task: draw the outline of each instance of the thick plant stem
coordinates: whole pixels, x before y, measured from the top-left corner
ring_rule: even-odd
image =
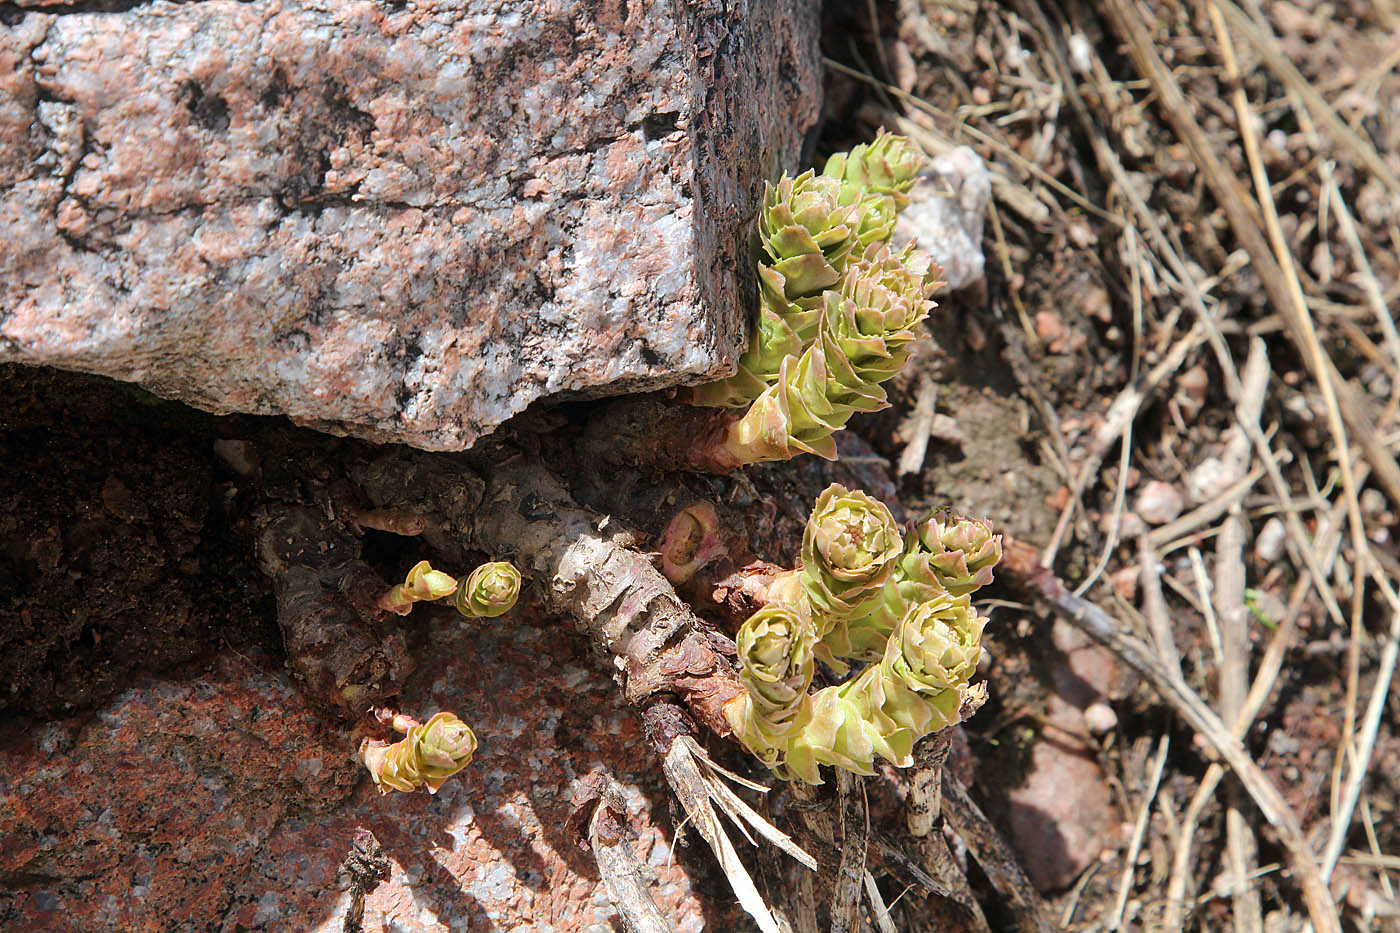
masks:
[[[669,400],[660,394],[623,398],[600,407],[590,420],[576,447],[584,459],[615,466],[642,467],[666,472],[681,471],[726,474],[741,466],[740,461],[727,451],[726,442],[731,429],[739,420],[738,415],[726,409],[694,407]]]
[[[410,498],[427,506],[439,518],[424,534],[464,533],[472,546],[492,554],[511,557],[527,576],[544,583],[544,594],[551,609],[572,616],[597,649],[614,661],[627,700],[642,708],[667,695],[680,699],[699,723],[723,736],[730,732],[722,706],[742,690],[727,655],[732,649],[724,638],[707,628],[675,593],[670,583],[634,545],[632,534],[617,523],[577,505],[561,483],[538,458],[522,455],[495,466],[481,496],[453,494],[453,487],[424,483],[405,489],[399,454],[392,454],[357,470],[356,479],[379,507],[391,507]],[[457,464],[443,462],[443,474],[449,474]]]
[[[389,617],[375,603],[388,586],[360,557],[360,541],[347,525],[327,516],[322,510],[270,502],[256,515],[256,550],[259,564],[272,581],[277,601],[277,615],[287,652],[287,664],[301,681],[307,697],[346,720],[358,720],[370,709],[399,694],[397,683],[411,670],[412,662],[401,634],[381,623]]]

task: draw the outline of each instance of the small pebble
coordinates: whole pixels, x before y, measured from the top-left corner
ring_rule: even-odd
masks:
[[[1082,307],[1085,314],[1105,324],[1111,323],[1113,310],[1111,298],[1106,290],[1099,286],[1092,286],[1085,292],[1082,302]]]
[[[1118,722],[1116,714],[1109,704],[1104,701],[1096,701],[1084,709],[1083,716],[1086,727],[1091,733],[1097,736],[1103,735],[1113,730]]]
[[[1210,384],[1209,375],[1204,366],[1198,365],[1188,370],[1178,378],[1175,398],[1185,420],[1193,420],[1199,413],[1203,407]]]
[[[1282,555],[1286,536],[1286,529],[1283,521],[1277,517],[1271,517],[1264,525],[1256,538],[1254,546],[1254,555],[1261,563],[1270,564],[1276,561]]]
[[[1125,510],[1119,519],[1117,533],[1119,540],[1129,540],[1133,539],[1146,532],[1146,525],[1136,513],[1130,510]],[[1103,527],[1105,534],[1111,533],[1113,523],[1113,515],[1111,513],[1105,516]]]
[[[1114,592],[1118,597],[1130,603],[1135,600],[1140,576],[1140,571],[1135,565],[1121,569],[1113,573],[1110,578],[1111,585]]]
[[[1061,353],[1065,348],[1069,332],[1059,316],[1048,310],[1035,313],[1035,324],[1037,336],[1047,344],[1047,348],[1050,353]]]
[[[1359,495],[1359,505],[1362,512],[1366,517],[1374,519],[1380,516],[1386,510],[1386,498],[1382,492],[1374,488],[1366,488]]]
[[[1092,70],[1093,58],[1093,49],[1091,44],[1084,34],[1079,32],[1074,32],[1067,38],[1067,43],[1071,66],[1078,74],[1087,74]]]
[[[1161,481],[1153,480],[1143,485],[1136,497],[1135,510],[1141,519],[1151,525],[1159,525],[1172,521],[1180,515],[1184,506],[1183,496],[1174,485]]]
[[[1204,460],[1191,471],[1187,479],[1187,487],[1191,500],[1198,504],[1214,501],[1226,492],[1231,486],[1242,478],[1242,472],[1239,467],[1228,464],[1218,458],[1210,457]]]

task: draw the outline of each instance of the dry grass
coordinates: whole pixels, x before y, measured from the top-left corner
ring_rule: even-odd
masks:
[[[968,144],[990,163],[994,204],[986,239],[990,285],[985,301],[965,300],[969,314],[991,315],[1066,494],[1054,535],[1030,544],[1067,580],[1065,614],[1100,612],[1095,623],[1152,688],[1122,697],[1123,721],[1145,726],[1151,705],[1164,703],[1220,756],[1155,733],[1150,780],[1135,779],[1127,834],[1110,870],[1060,896],[1074,929],[1188,928],[1293,929],[1369,928],[1400,912],[1394,893],[1400,838],[1393,826],[1397,787],[1376,765],[1398,745],[1393,679],[1400,640],[1395,538],[1400,501],[1395,412],[1400,394],[1400,108],[1400,44],[1394,6],[1221,0],[953,3],[903,1],[864,15],[879,26],[879,56],[833,47],[832,71],[865,101],[860,120],[905,131],[933,155]],[[1209,456],[1225,479],[1198,494],[1188,514],[1150,530],[1132,530],[1130,477],[1157,477],[1187,488]],[[1312,748],[1307,766],[1288,784],[1270,740],[1304,693],[1337,728],[1335,745]],[[1048,311],[1088,335],[1068,381],[1052,379],[1038,323]],[[1057,283],[1076,273],[1102,283],[1112,298],[1112,320],[1097,322],[1087,308],[1061,304]],[[1140,567],[1142,596],[1110,614],[1108,576]],[[1263,555],[1255,545],[1266,525],[1282,523],[1283,541]],[[1194,397],[1185,375],[1200,367],[1210,375],[1205,397]],[[1107,774],[1122,766],[1124,752],[1105,741],[1100,751]],[[1136,866],[1144,851],[1164,858],[1148,872]],[[1260,593],[1279,609],[1263,625]],[[923,392],[921,424],[931,421],[932,395]],[[1141,738],[1120,724],[1119,746]]]

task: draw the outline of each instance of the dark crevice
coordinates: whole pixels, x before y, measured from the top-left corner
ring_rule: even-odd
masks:
[[[186,97],[185,102],[187,107],[197,123],[206,130],[213,132],[223,132],[229,128],[229,113],[227,103],[223,97],[217,94],[207,94],[202,86],[196,81],[190,80],[183,83],[182,90]]]
[[[680,116],[678,112],[671,111],[654,113],[644,118],[641,122],[641,128],[643,136],[646,141],[653,141],[661,139],[674,132],[677,128]]]
[[[27,15],[51,15],[58,16],[78,14],[105,14],[129,12],[152,4],[153,0],[75,0],[75,2],[46,6],[27,7],[12,3],[0,3],[0,21],[10,25],[17,23]],[[199,2],[199,0],[174,0],[179,6],[188,3]]]

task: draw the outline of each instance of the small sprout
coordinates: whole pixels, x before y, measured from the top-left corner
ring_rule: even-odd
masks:
[[[396,585],[379,598],[379,608],[401,615],[407,615],[415,602],[436,600],[452,594],[458,587],[458,581],[449,575],[433,569],[428,561],[422,560],[409,571],[403,584]]]
[[[495,561],[478,566],[470,575],[455,586],[453,604],[462,615],[471,618],[495,618],[510,610],[516,603],[521,585],[521,574],[509,561]]]
[[[1000,561],[1002,554],[1002,536],[993,534],[990,523],[984,520],[954,517],[944,514],[934,514],[920,524],[917,530],[924,567],[950,595],[959,596],[970,593],[991,582],[993,578],[993,567]]]
[[[674,584],[678,585],[686,582],[701,568],[727,551],[718,534],[719,521],[713,506],[707,502],[698,502],[684,508],[671,519],[664,533],[660,550],[663,574]]]
[[[890,672],[915,692],[929,696],[968,682],[975,670],[981,654],[980,641],[987,619],[978,615],[972,608],[967,596],[956,597],[945,595],[911,607],[889,641],[883,663]]]
[[[438,712],[424,724],[400,714],[392,717],[391,723],[397,731],[406,733],[403,739],[393,743],[367,739],[361,744],[360,755],[381,793],[393,790],[410,793],[424,787],[430,794],[435,793],[447,779],[461,770],[470,762],[477,748],[477,738],[468,726],[452,713]]]
[[[828,620],[848,620],[864,615],[874,608],[902,550],[903,542],[893,517],[884,504],[858,490],[853,491],[833,483],[818,498],[805,528],[802,546],[802,583],[815,613]]]
[[[908,358],[909,347],[922,331],[920,325],[933,307],[928,297],[939,283],[926,277],[929,262],[924,255],[908,249],[896,254],[881,242],[869,248],[858,260],[852,263],[840,289],[825,292],[824,337],[828,362],[840,360],[839,373],[848,373],[849,385],[884,383],[895,376]]]
[[[736,640],[740,665],[740,678],[746,689],[726,705],[725,714],[737,738],[769,767],[780,766],[785,743],[804,727],[810,712],[808,691],[814,675],[813,647],[815,639],[810,620],[788,607],[774,604],[759,610],[740,627]]]

